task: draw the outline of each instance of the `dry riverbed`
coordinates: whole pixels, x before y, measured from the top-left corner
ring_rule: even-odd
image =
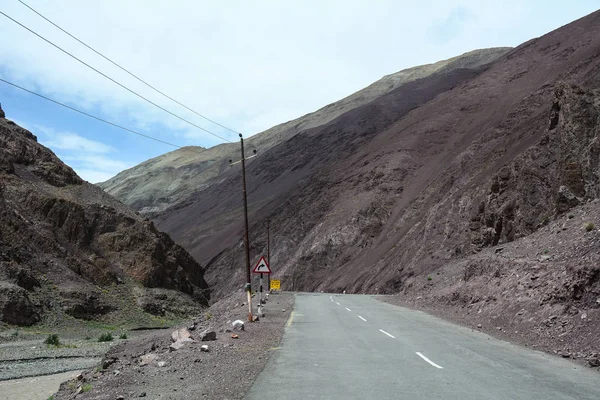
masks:
[[[75,378],[82,371],[71,371],[56,374],[0,381],[0,400],[17,400],[21,399],[34,400],[45,400],[51,397],[57,390],[62,382]]]

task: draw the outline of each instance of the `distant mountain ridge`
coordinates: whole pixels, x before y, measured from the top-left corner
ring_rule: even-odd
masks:
[[[209,149],[198,147],[185,147],[146,161],[98,185],[114,196],[143,214],[154,216],[186,199],[191,193],[207,188],[218,177],[229,168],[228,159],[239,158],[239,143],[217,145]],[[489,63],[509,51],[508,47],[473,50],[460,56],[430,64],[410,68],[386,76],[367,87],[345,98],[299,118],[273,127],[246,140],[248,148],[256,148],[263,152],[302,131],[324,125],[345,113],[370,102],[392,91],[402,85],[435,74],[462,68],[475,68]]]

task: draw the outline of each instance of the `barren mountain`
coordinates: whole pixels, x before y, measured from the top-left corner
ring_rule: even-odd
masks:
[[[158,231],[150,220],[145,219],[100,189],[84,181],[69,167],[60,161],[50,150],[39,144],[33,134],[5,118],[2,111],[0,120],[0,321],[11,324],[30,325],[50,316],[57,319],[64,315],[81,319],[106,318],[118,319],[120,315],[140,313],[183,315],[208,304],[209,294],[201,266],[166,234]]]
[[[239,158],[239,143],[219,145],[208,149],[200,147],[186,147],[149,160],[122,172],[113,178],[99,185],[111,194],[140,212],[152,216],[157,214],[187,198],[195,191],[204,189],[213,184],[213,178],[217,177],[229,168],[228,159]],[[343,99],[297,119],[278,125],[250,138],[246,142],[249,147],[258,149],[263,152],[276,145],[289,139],[299,132],[323,125],[349,111],[366,104],[407,83],[435,74],[462,68],[475,68],[493,61],[511,49],[509,48],[492,48],[472,51],[457,57],[431,64],[414,67],[386,76],[369,86]]]
[[[271,266],[285,289],[373,293],[397,293],[402,301],[423,301],[431,311],[445,309],[470,323],[479,321],[485,330],[497,323],[501,331],[534,332],[523,340],[544,338],[547,346],[565,347],[560,351],[595,360],[599,358],[590,351],[599,344],[592,334],[600,304],[600,272],[598,261],[597,199],[600,193],[600,11],[525,43],[485,65],[444,68],[399,84],[387,93],[339,114],[336,118],[286,137],[249,162],[247,173],[251,231],[251,256],[254,260],[266,252],[266,223],[271,225]],[[156,223],[206,265],[206,278],[218,297],[243,284],[243,230],[240,170],[222,166],[222,174],[183,200],[154,216]]]
[[[319,127],[307,129],[265,151],[249,163],[248,172],[252,252],[253,259],[265,252],[267,217],[272,221],[272,264],[285,289],[393,293],[403,291],[432,274],[441,273],[451,264],[483,249],[523,237],[576,206],[598,196],[598,89],[600,78],[600,13],[594,13],[535,40],[531,40],[481,68],[447,70],[404,84],[369,103],[356,108]],[[243,262],[240,173],[232,167],[210,186],[156,217],[155,221],[200,260],[207,263],[206,277],[219,295],[242,283]],[[581,290],[592,290],[593,284]]]
[[[548,34],[529,41],[485,66],[444,70],[407,83],[318,127],[307,129],[279,143],[250,161],[247,171],[251,229],[251,256],[255,259],[266,252],[266,220],[271,219],[271,266],[285,289],[399,294],[398,299],[494,333],[599,365],[597,331],[600,308],[600,268],[598,262],[598,198],[600,194],[600,10]],[[206,277],[218,297],[241,285],[243,278],[242,212],[240,170],[232,167],[210,185],[155,217],[158,226],[170,233],[206,266]]]

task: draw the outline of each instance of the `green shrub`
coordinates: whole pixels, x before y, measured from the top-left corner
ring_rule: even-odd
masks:
[[[92,390],[92,385],[88,383],[82,385],[82,392],[84,393],[88,392]]]
[[[57,347],[61,345],[59,338],[60,337],[56,334],[51,334],[45,339],[44,343],[49,346],[53,346]]]
[[[209,320],[212,318],[212,314],[207,312],[205,315],[206,319]]]
[[[100,336],[98,340],[98,342],[105,342],[112,341],[113,339],[112,333],[108,332],[101,335]]]
[[[595,229],[595,227],[594,223],[590,222],[588,222],[584,224],[584,229],[588,232],[589,232]]]
[[[430,277],[429,275],[427,278],[428,281],[431,281],[432,279],[431,275]]]
[[[119,339],[128,339],[128,338],[127,334],[123,332],[119,337]]]

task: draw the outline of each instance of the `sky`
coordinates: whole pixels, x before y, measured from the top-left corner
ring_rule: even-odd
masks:
[[[386,75],[410,67],[446,59],[479,48],[518,45],[595,11],[598,7],[598,0],[504,0],[429,0],[409,1],[393,0],[215,1],[193,0],[22,0],[27,4],[67,31],[165,93],[194,110],[248,137],[276,125],[306,114],[355,92]],[[0,14],[0,78],[117,124],[176,145],[210,147],[225,141],[180,120],[149,104],[81,64]],[[0,82],[0,102],[8,118],[30,130],[83,178],[93,183],[104,181],[127,168],[175,149],[91,119]],[[16,0],[1,0],[0,10],[110,77],[171,112],[230,141],[237,141],[237,135],[207,121],[158,94],[61,32]]]

